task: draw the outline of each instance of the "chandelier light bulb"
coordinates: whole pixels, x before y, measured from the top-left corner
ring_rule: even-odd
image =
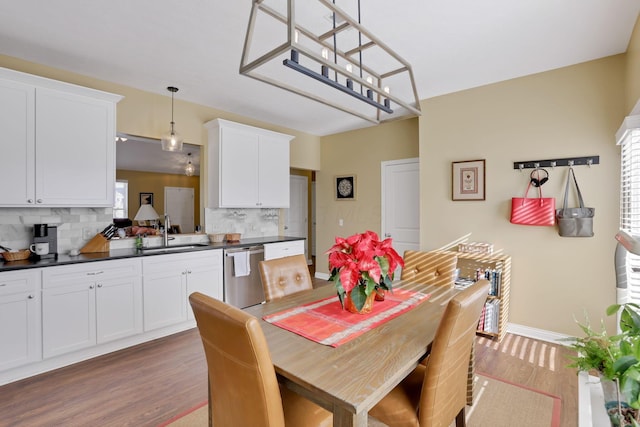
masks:
[[[368,82],[371,86],[373,83],[373,77],[371,76],[367,76],[366,78],[367,84]]]
[[[294,32],[294,42],[297,43],[299,42],[299,32],[300,31],[296,30]]]
[[[323,47],[321,51],[321,55],[323,59],[327,60],[329,57],[329,50],[327,48]]]
[[[351,63],[347,63],[345,67],[347,72],[352,73],[353,71],[353,67]]]
[[[385,86],[383,89],[383,91],[387,94],[391,93],[390,92],[390,90],[389,86]]]

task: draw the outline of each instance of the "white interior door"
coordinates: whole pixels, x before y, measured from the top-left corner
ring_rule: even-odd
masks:
[[[172,187],[165,187],[165,204],[164,209],[165,213],[169,214],[171,225],[179,225],[181,229],[182,233],[194,233],[194,188]]]
[[[381,174],[382,180],[382,222],[381,229],[384,237],[392,237],[394,249],[402,256],[405,250],[418,250],[420,230],[419,225],[419,160],[415,158],[395,161],[383,162]],[[400,278],[400,272],[398,268],[395,278]]]
[[[308,180],[306,176],[290,175],[290,205],[289,209],[285,209],[285,234],[289,236],[298,237],[305,237],[305,255],[308,261],[310,261],[308,243]]]
[[[312,180],[312,197],[311,208],[312,226],[311,231],[312,229],[311,240],[311,255],[316,257],[316,182]]]

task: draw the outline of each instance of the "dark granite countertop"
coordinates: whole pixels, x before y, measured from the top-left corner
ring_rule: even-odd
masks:
[[[0,261],[0,272],[6,271],[73,264],[88,262],[104,261],[108,260],[180,253],[219,249],[236,248],[274,243],[301,240],[305,238],[284,236],[272,236],[268,237],[262,237],[242,239],[238,242],[208,243],[210,244],[198,243],[176,245],[185,249],[166,251],[168,252],[137,250],[133,248],[127,249],[115,249],[108,252],[79,254],[78,256],[71,256],[67,254],[59,254],[57,259],[49,258],[44,258],[39,260],[31,259],[10,262]]]

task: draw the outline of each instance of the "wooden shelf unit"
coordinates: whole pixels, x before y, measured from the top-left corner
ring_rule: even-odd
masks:
[[[476,253],[456,252],[458,257],[457,266],[460,270],[459,276],[467,278],[476,278],[476,269],[492,269],[501,271],[499,287],[497,296],[488,296],[487,301],[496,299],[500,301],[499,305],[498,326],[498,332],[496,333],[479,330],[476,333],[482,335],[501,341],[505,337],[509,316],[510,277],[511,275],[511,257],[503,254],[482,254]]]

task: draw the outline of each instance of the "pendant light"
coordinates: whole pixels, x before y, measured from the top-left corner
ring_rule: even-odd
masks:
[[[163,151],[182,151],[183,146],[183,142],[182,138],[175,130],[175,124],[173,116],[174,110],[174,95],[179,89],[175,87],[171,86],[166,89],[171,92],[171,114],[170,131],[162,137],[161,142]]]
[[[188,158],[189,160],[187,165],[185,168],[185,175],[187,176],[191,176],[194,174],[195,170],[195,168],[191,161],[191,153],[188,153]]]

